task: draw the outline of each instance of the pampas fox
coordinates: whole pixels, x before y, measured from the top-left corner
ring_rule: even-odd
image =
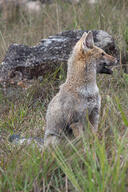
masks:
[[[75,136],[81,135],[85,128],[86,118],[87,114],[92,128],[97,132],[98,125],[99,115],[101,103],[101,99],[98,88],[96,82],[96,70],[97,66],[100,66],[100,69],[116,64],[117,63],[117,59],[107,54],[101,49],[94,45],[93,36],[91,30],[87,33],[85,32],[81,38],[76,44],[68,61],[68,65],[67,76],[66,82],[60,86],[60,89],[57,95],[53,98],[48,107],[46,115],[46,124],[44,140],[44,144],[47,145],[56,143],[67,133],[72,130]]]

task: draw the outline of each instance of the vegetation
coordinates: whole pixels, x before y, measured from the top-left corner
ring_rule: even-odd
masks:
[[[0,88],[0,192],[28,192],[32,191],[53,192],[96,192],[123,192],[128,190],[128,99],[128,74],[123,73],[120,62],[120,65],[114,69],[114,75],[97,75],[97,81],[102,98],[102,106],[98,134],[96,135],[88,128],[82,139],[78,138],[72,142],[68,141],[57,148],[49,151],[40,151],[38,146],[13,146],[9,144],[8,139],[9,135],[16,133],[22,133],[23,136],[29,137],[39,136],[43,137],[43,129],[45,125],[45,114],[48,103],[58,90],[59,85],[64,82],[66,74],[61,69],[53,74],[47,75],[42,82],[36,79],[33,86],[15,97],[6,97]],[[12,43],[18,43],[30,45],[34,45],[39,42],[41,38],[45,38],[49,36],[65,30],[80,29],[92,30],[93,29],[101,29],[106,31],[114,37],[120,49],[120,56],[127,55],[128,49],[127,45],[128,41],[128,16],[127,12],[128,6],[128,2],[124,0],[103,0],[99,3],[94,5],[90,5],[87,0],[81,0],[81,4],[75,5],[62,2],[58,0],[55,4],[47,6],[39,13],[30,14],[22,9],[17,10],[15,9],[10,12],[5,14],[1,13],[0,24],[0,62],[4,57],[8,47]]]

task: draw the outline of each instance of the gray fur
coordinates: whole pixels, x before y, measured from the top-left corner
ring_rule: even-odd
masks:
[[[72,129],[74,136],[77,136],[81,134],[85,131],[86,118],[87,114],[91,125],[93,130],[97,131],[101,103],[101,99],[98,88],[96,82],[96,67],[101,61],[101,65],[107,64],[107,66],[111,65],[117,62],[116,59],[108,55],[101,49],[92,45],[93,41],[93,37],[90,31],[87,35],[85,32],[82,37],[79,41],[74,48],[72,53],[68,61],[68,65],[67,78],[65,83],[61,86],[58,94],[53,98],[48,107],[46,115],[46,124],[44,142],[46,146],[52,143],[58,143],[64,135]],[[94,56],[92,55],[89,60],[81,61],[78,56],[81,49],[81,45],[85,54],[85,58],[89,51],[95,49],[94,53]],[[99,56],[95,55],[95,54],[103,52],[108,58],[107,60],[103,55]],[[81,70],[79,73],[79,69]],[[84,44],[84,49],[83,47]]]

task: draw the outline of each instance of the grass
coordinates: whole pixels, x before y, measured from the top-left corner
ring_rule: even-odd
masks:
[[[72,142],[69,141],[50,151],[39,152],[38,146],[11,146],[8,141],[9,134],[20,133],[24,136],[29,137],[39,136],[43,137],[43,132],[45,124],[45,114],[48,103],[58,90],[59,85],[65,80],[66,75],[61,68],[53,73],[43,78],[43,82],[36,80],[32,87],[16,96],[6,97],[0,89],[0,192],[17,192],[21,191],[28,192],[33,191],[54,192],[67,192],[71,191],[86,192],[123,192],[128,190],[128,109],[128,93],[127,89],[128,85],[128,74],[123,73],[119,66],[114,70],[114,74],[110,76],[106,75],[97,75],[97,81],[102,99],[102,103],[98,135],[94,135],[88,127],[85,136]],[[120,57],[127,56],[128,48],[127,44],[128,40],[128,18],[127,11],[128,5],[127,1],[113,0],[106,1],[104,0],[92,7],[86,0],[81,0],[80,5],[74,5],[57,1],[54,5],[45,7],[39,15],[35,15],[27,13],[22,9],[16,11],[16,18],[13,9],[13,14],[6,14],[6,19],[1,12],[0,25],[0,62],[4,57],[8,47],[12,43],[19,43],[32,46],[38,43],[41,39],[65,30],[80,29],[102,29],[111,34],[115,38],[116,42],[120,49]]]

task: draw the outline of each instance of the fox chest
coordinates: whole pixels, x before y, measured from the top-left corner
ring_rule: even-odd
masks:
[[[94,89],[86,88],[82,88],[78,90],[79,96],[79,97],[76,107],[77,111],[82,114],[82,113],[86,113],[86,111],[89,115],[95,107],[100,108],[101,99],[99,94],[99,90],[97,86],[96,86],[94,87],[92,88]]]
[[[86,113],[86,111],[89,115],[95,107],[99,108],[100,106],[100,96],[98,95],[92,95],[94,96],[89,96],[83,99],[81,99],[81,101],[77,103],[76,107],[75,107],[77,112],[83,114],[81,113]]]

